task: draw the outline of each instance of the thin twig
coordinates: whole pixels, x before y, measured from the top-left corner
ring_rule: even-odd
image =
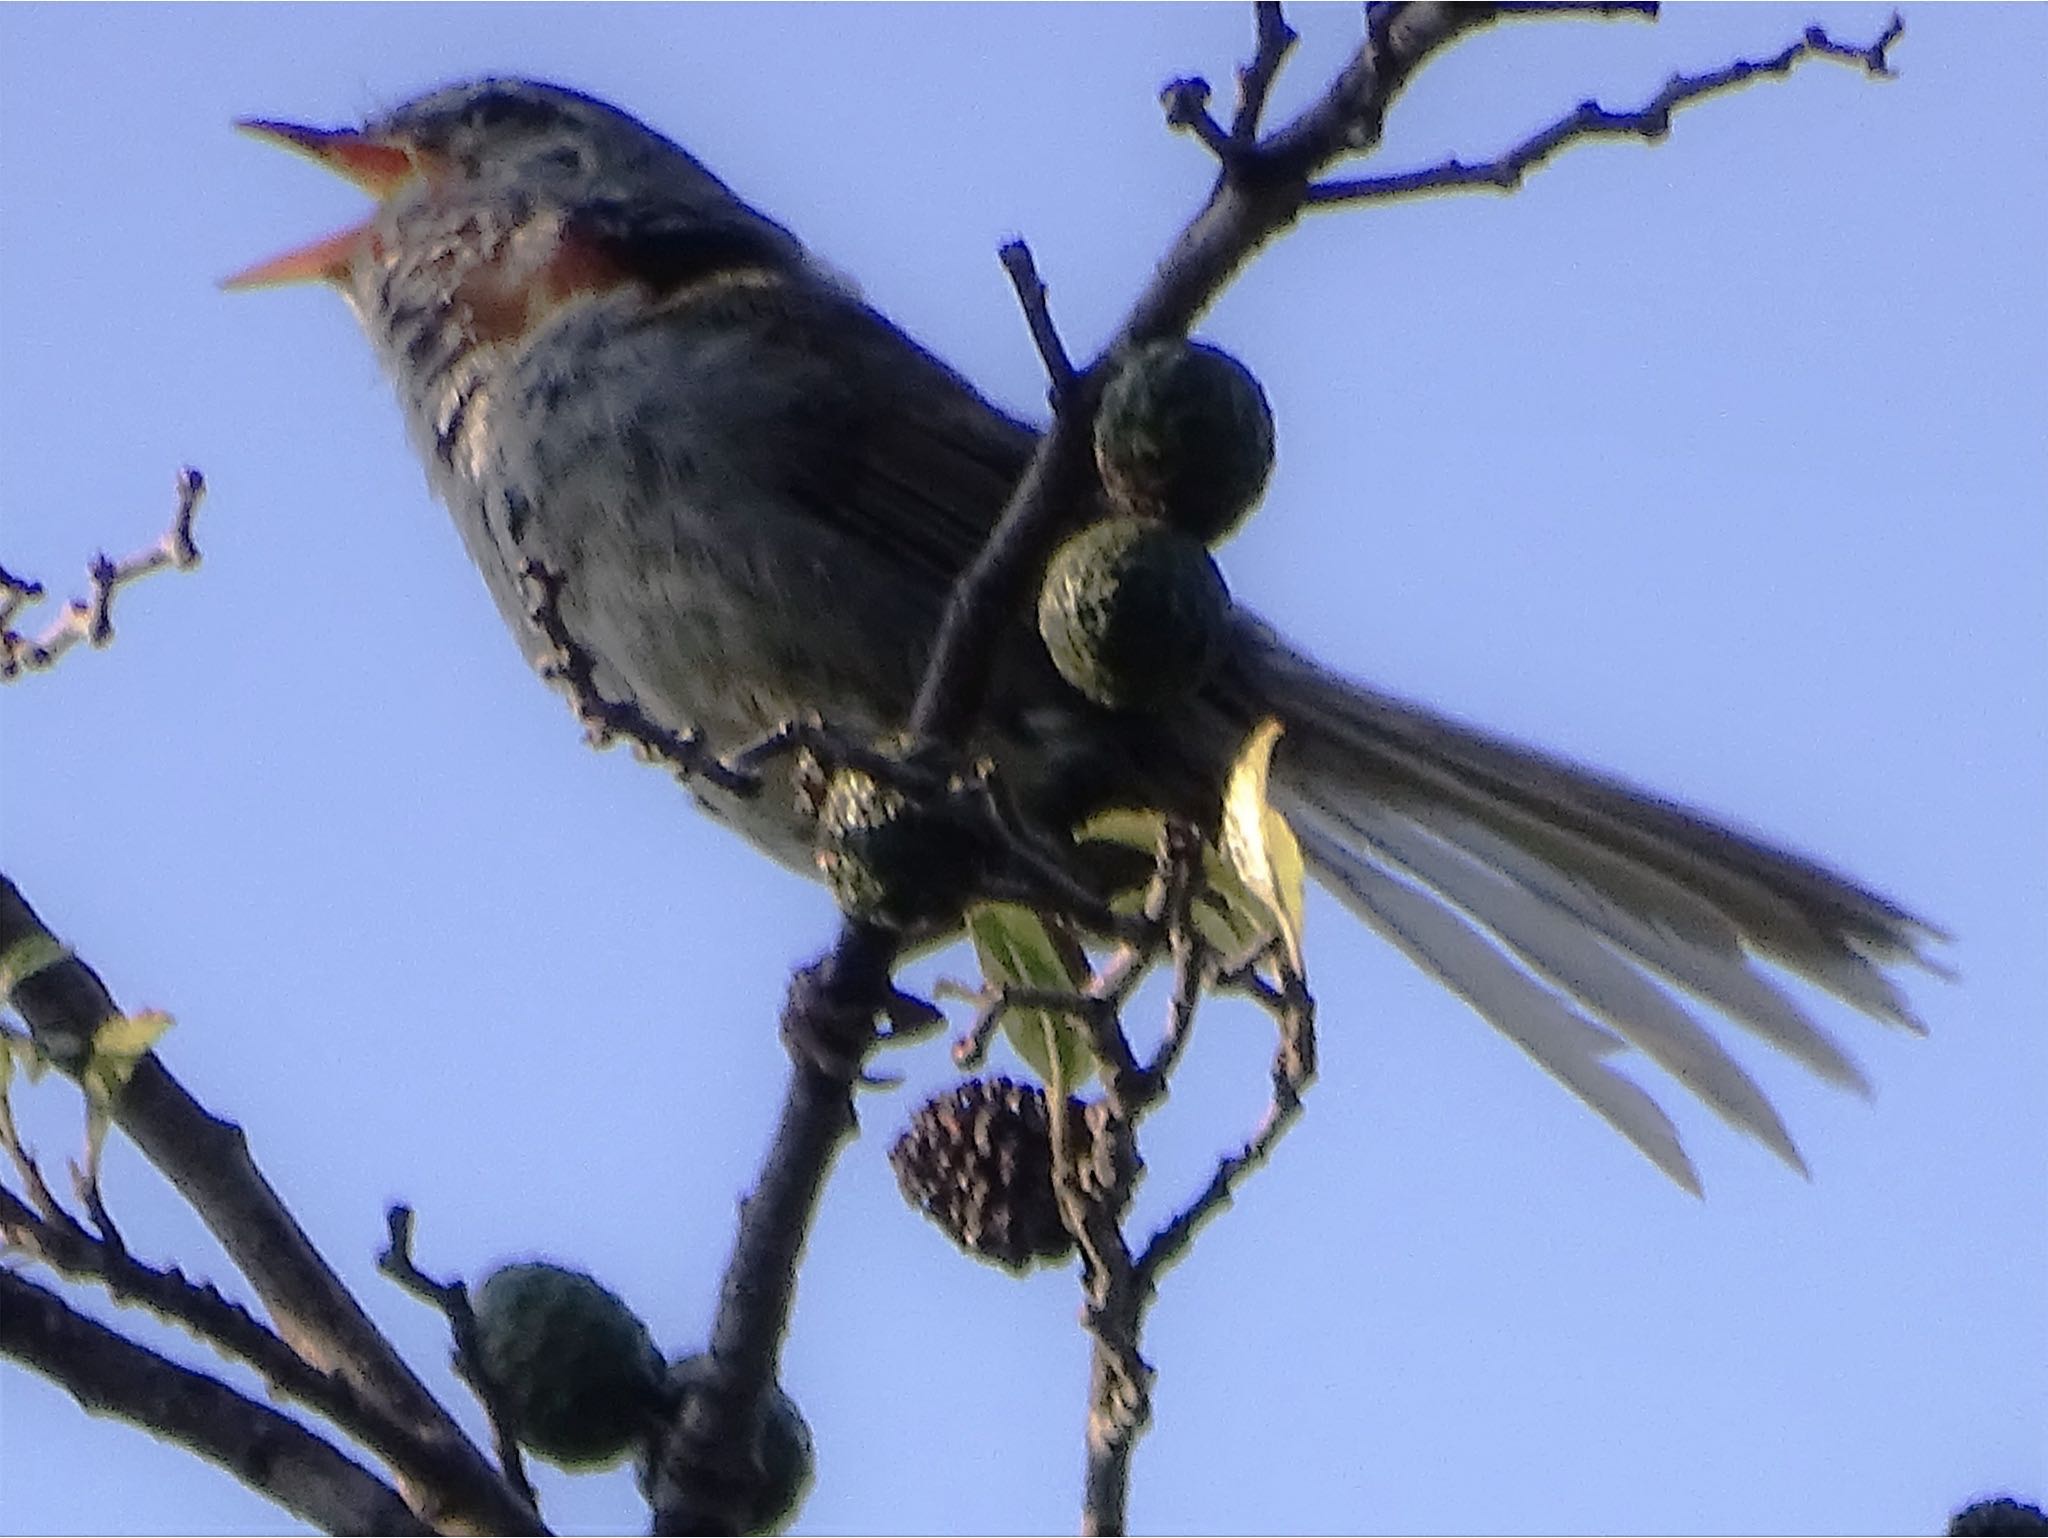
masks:
[[[1189,133],[1204,145],[1219,161],[1228,166],[1237,152],[1247,147],[1245,143],[1234,138],[1208,109],[1214,92],[1206,79],[1196,76],[1173,79],[1161,90],[1160,101],[1168,126],[1175,130]]]
[[[416,1215],[406,1204],[394,1204],[386,1211],[387,1245],[377,1258],[378,1269],[408,1292],[433,1306],[446,1317],[454,1345],[454,1362],[458,1375],[475,1393],[491,1427],[494,1448],[502,1474],[521,1499],[538,1509],[537,1497],[525,1467],[504,1389],[485,1368],[475,1316],[466,1285],[462,1281],[442,1282],[427,1275],[415,1264],[412,1249]]]
[[[175,478],[176,502],[171,524],[154,544],[117,562],[100,552],[88,564],[89,598],[71,600],[39,637],[27,638],[8,628],[20,609],[45,595],[43,584],[18,578],[0,568],[0,645],[0,681],[53,667],[66,652],[82,641],[101,649],[113,641],[113,602],[119,590],[162,569],[191,570],[202,559],[193,538],[192,527],[206,488],[200,471],[185,466]]]
[[[13,1118],[11,1106],[5,1094],[0,1094],[0,1148],[4,1148],[36,1211],[50,1221],[72,1221],[46,1182],[32,1153],[20,1140],[18,1127]]]
[[[1590,100],[1493,160],[1474,163],[1453,158],[1412,172],[1320,182],[1309,189],[1308,202],[1315,207],[1334,207],[1475,189],[1513,191],[1521,186],[1526,175],[1573,143],[1602,138],[1635,137],[1654,144],[1669,136],[1675,111],[1701,100],[1739,88],[1760,77],[1785,77],[1805,58],[1828,58],[1859,64],[1873,79],[1894,77],[1886,55],[1904,28],[1896,13],[1880,38],[1864,49],[1836,42],[1819,28],[1811,28],[1801,39],[1767,60],[1741,61],[1698,75],[1674,75],[1649,103],[1633,111],[1616,113]]]
[[[1283,982],[1276,1017],[1279,1038],[1271,1070],[1271,1099],[1258,1127],[1240,1148],[1220,1159],[1206,1187],[1153,1235],[1142,1251],[1135,1266],[1148,1296],[1165,1270],[1186,1254],[1200,1228],[1230,1204],[1241,1181],[1262,1167],[1301,1112],[1304,1095],[1316,1073],[1313,1001],[1299,978],[1289,977]]]
[[[659,724],[634,702],[606,699],[595,683],[596,661],[571,635],[560,610],[564,577],[531,559],[524,561],[519,573],[529,618],[548,642],[552,652],[539,666],[543,678],[558,685],[569,698],[591,746],[602,749],[618,738],[630,742],[640,757],[668,768],[679,781],[703,780],[721,790],[744,797],[759,790],[759,779],[730,770],[694,730],[679,734]]]
[[[1075,379],[1075,370],[1050,314],[1046,287],[1027,243],[1020,239],[1007,242],[1000,248],[999,257],[1015,291],[1034,342],[1049,379],[1052,398],[1056,404],[1072,389]]]
[[[1229,133],[1232,140],[1240,145],[1255,143],[1270,89],[1299,36],[1286,21],[1279,0],[1260,0],[1255,6],[1256,43],[1253,59],[1238,70],[1238,102]]]

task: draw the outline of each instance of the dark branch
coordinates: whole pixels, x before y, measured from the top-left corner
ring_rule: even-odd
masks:
[[[1217,184],[1167,252],[1108,347],[1079,371],[1032,326],[1054,387],[1054,417],[979,554],[950,592],[908,726],[911,758],[945,762],[963,756],[981,708],[996,647],[1058,538],[1093,513],[1096,491],[1090,424],[1100,392],[1121,354],[1149,340],[1186,334],[1251,256],[1311,207],[1310,189],[1331,164],[1377,146],[1388,110],[1423,62],[1459,38],[1505,14],[1648,14],[1652,6],[1599,4],[1534,8],[1421,3],[1369,6],[1366,41],[1318,101],[1268,138],[1257,139],[1255,124],[1290,40],[1276,8],[1260,8],[1258,53],[1242,74],[1239,116],[1248,144],[1230,143]],[[727,1271],[714,1348],[721,1391],[699,1397],[705,1477],[700,1490],[671,1490],[656,1502],[657,1531],[699,1530],[717,1525],[719,1451],[756,1424],[787,1323],[796,1262],[824,1177],[853,1126],[851,1092],[888,996],[899,940],[848,921],[832,954],[795,979],[783,1035],[797,1049],[782,1122]],[[1104,1293],[1142,1292],[1135,1262],[1116,1263],[1105,1239],[1091,1263],[1103,1284],[1090,1287],[1098,1380],[1093,1401],[1115,1431],[1090,1457],[1090,1520],[1119,1521],[1130,1448],[1146,1417],[1146,1371],[1120,1320],[1138,1317]],[[1313,1073],[1313,1038],[1305,1029],[1283,1042],[1268,1119],[1178,1223],[1149,1246],[1145,1277],[1155,1276],[1266,1153],[1298,1110],[1299,1089]],[[1179,113],[1216,149],[1205,89],[1190,85],[1178,98]],[[1186,1040],[1189,1019],[1175,1020],[1162,1053],[1169,1063]],[[1038,287],[1018,284],[1028,318],[1043,310]],[[1069,1227],[1092,1232],[1092,1220],[1078,1211]]]
[[[418,1268],[412,1257],[414,1214],[410,1207],[396,1203],[386,1211],[388,1247],[378,1256],[378,1269],[409,1292],[439,1310],[448,1321],[455,1348],[455,1365],[459,1375],[478,1397],[492,1430],[494,1447],[502,1474],[521,1500],[538,1510],[537,1496],[527,1474],[503,1388],[484,1368],[476,1321],[465,1283],[436,1281]]]
[[[1271,87],[1299,36],[1285,20],[1279,0],[1260,0],[1255,6],[1256,40],[1254,58],[1238,70],[1238,100],[1230,131],[1231,140],[1244,146],[1255,142]]]
[[[681,1422],[669,1442],[652,1499],[657,1534],[741,1531],[739,1514],[752,1509],[755,1433],[766,1410],[793,1304],[802,1252],[831,1167],[857,1126],[852,1097],[861,1063],[874,1037],[873,1022],[893,991],[889,978],[896,954],[895,937],[848,919],[832,952],[794,976],[783,1018],[784,1039],[797,1042],[780,1119],[759,1179],[742,1204],[738,1233],[723,1277],[705,1379],[683,1405]]]
[[[759,789],[758,779],[726,766],[697,733],[679,734],[661,726],[634,702],[609,700],[596,688],[596,660],[571,635],[562,616],[560,602],[564,579],[538,562],[527,559],[519,572],[530,618],[548,642],[552,653],[540,665],[541,676],[561,688],[570,700],[591,746],[601,749],[623,737],[645,761],[661,764],[683,782],[701,779],[733,794],[750,795]]]
[[[0,1352],[51,1379],[90,1413],[116,1416],[204,1457],[307,1523],[333,1533],[432,1533],[392,1488],[294,1420],[202,1373],[174,1364],[74,1310],[53,1292],[0,1268]]]
[[[0,1188],[0,1241],[73,1280],[98,1282],[116,1302],[142,1306],[258,1372],[274,1389],[314,1410],[393,1467],[404,1467],[418,1456],[408,1436],[339,1377],[314,1368],[245,1309],[208,1284],[195,1283],[174,1268],[160,1269],[138,1262],[123,1249],[92,1236],[60,1209],[39,1214]]]
[[[439,1526],[462,1521],[497,1531],[539,1531],[538,1516],[517,1498],[377,1329],[322,1257],[252,1159],[240,1127],[211,1115],[186,1092],[152,1051],[140,1060],[112,1106],[115,1123],[200,1216],[260,1297],[285,1340],[314,1367],[340,1375],[368,1403],[377,1406],[412,1439],[412,1456],[400,1471],[426,1519]],[[94,969],[59,946],[12,882],[0,875],[0,959],[32,954],[46,959],[30,971],[10,963],[7,1000],[57,1067],[76,1076],[100,1024],[122,1014]]]
[[[1149,1297],[1163,1272],[1186,1254],[1201,1227],[1230,1204],[1241,1182],[1264,1165],[1302,1110],[1302,1098],[1317,1072],[1313,1002],[1299,978],[1287,977],[1278,990],[1261,989],[1254,993],[1274,1014],[1279,1037],[1271,1070],[1271,1100],[1259,1126],[1240,1148],[1220,1159],[1206,1187],[1154,1235],[1144,1248],[1136,1264],[1142,1291]]]
[[[999,256],[1015,290],[1036,347],[1051,383],[1051,398],[1055,404],[1074,386],[1074,369],[1048,309],[1047,290],[1028,245],[1023,240],[1012,240],[1001,247]]]
[[[1357,204],[1478,188],[1505,191],[1518,189],[1527,174],[1573,143],[1602,138],[1635,137],[1654,144],[1669,135],[1674,112],[1705,98],[1737,89],[1760,77],[1786,77],[1805,58],[1828,58],[1860,64],[1872,78],[1892,78],[1887,52],[1904,30],[1896,14],[1883,34],[1867,49],[1836,43],[1819,28],[1810,29],[1802,39],[1768,59],[1737,62],[1699,75],[1675,75],[1649,103],[1632,112],[1611,112],[1591,100],[1493,160],[1475,163],[1452,159],[1411,172],[1321,182],[1309,189],[1309,203],[1317,208]]]

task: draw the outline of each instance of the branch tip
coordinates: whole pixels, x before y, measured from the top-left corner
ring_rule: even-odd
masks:
[[[17,612],[46,595],[42,583],[22,579],[0,568],[0,682],[53,667],[70,648],[82,642],[98,650],[114,640],[113,603],[119,590],[163,568],[188,570],[198,565],[201,557],[193,537],[193,524],[206,487],[198,470],[185,466],[175,478],[176,502],[171,524],[152,546],[117,561],[100,551],[87,563],[88,597],[69,601],[41,635],[31,638],[15,633],[10,627]]]
[[[1050,395],[1056,411],[1071,394],[1077,382],[1077,374],[1050,314],[1046,288],[1028,244],[1020,238],[1005,242],[998,255],[1011,282],[1050,383]]]

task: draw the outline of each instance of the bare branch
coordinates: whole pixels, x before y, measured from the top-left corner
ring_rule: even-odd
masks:
[[[1235,139],[1209,111],[1212,89],[1207,81],[1199,77],[1182,77],[1171,81],[1162,89],[1160,99],[1168,127],[1189,133],[1203,144],[1219,160],[1227,164],[1235,153],[1246,146]]]
[[[1466,33],[1512,14],[1645,14],[1644,5],[1521,7],[1416,3],[1369,6],[1366,41],[1316,102],[1268,138],[1258,139],[1255,123],[1287,46],[1281,17],[1261,8],[1258,53],[1239,78],[1245,144],[1230,143],[1211,195],[1171,245],[1108,347],[1055,392],[1054,415],[984,546],[951,590],[908,725],[911,758],[964,754],[986,691],[994,651],[1058,537],[1093,514],[1098,498],[1089,427],[1101,389],[1122,353],[1149,340],[1185,334],[1251,256],[1310,207],[1310,189],[1334,162],[1377,146],[1388,110],[1422,63]],[[851,1090],[874,1043],[873,1021],[886,1002],[900,940],[848,920],[832,953],[796,977],[782,1024],[795,1060],[780,1128],[727,1270],[717,1327],[720,1391],[700,1398],[703,1487],[668,1491],[656,1503],[657,1531],[698,1531],[719,1521],[718,1448],[755,1423],[785,1331],[795,1266],[822,1182],[853,1124]],[[1315,1070],[1307,1000],[1253,981],[1245,989],[1294,1009],[1295,1027],[1284,1024],[1268,1118],[1175,1224],[1151,1241],[1142,1280],[1111,1229],[1092,1245],[1089,1326],[1096,1343],[1088,1506],[1090,1524],[1120,1525],[1129,1451],[1149,1412],[1148,1376],[1134,1335],[1145,1288],[1271,1149],[1299,1109],[1299,1093]],[[1179,103],[1188,124],[1216,149],[1205,94],[1190,84]],[[1184,1044],[1193,1019],[1189,1009],[1172,1021],[1161,1053],[1169,1065]],[[1056,386],[1075,366],[1033,329]],[[1140,1100],[1157,1090],[1136,1074],[1110,1090]],[[1099,1219],[1076,1209],[1068,1221],[1078,1236],[1098,1233]],[[1177,958],[1178,990],[1199,992],[1191,962]],[[1018,284],[1028,316],[1040,302],[1036,287]]]
[[[1108,347],[1074,380],[979,556],[952,588],[909,725],[913,740],[961,745],[981,704],[991,651],[1057,536],[1088,515],[1094,484],[1088,424],[1114,359],[1136,344],[1185,333],[1251,255],[1300,216],[1311,179],[1335,160],[1378,143],[1386,110],[1422,62],[1463,34],[1498,18],[1496,6],[1415,4],[1372,7],[1368,39],[1320,100],[1271,137],[1248,148],[1233,146],[1206,204],[1181,231]]]
[[[704,1380],[686,1402],[680,1423],[667,1445],[651,1500],[657,1533],[735,1532],[755,1496],[754,1435],[778,1378],[779,1356],[788,1327],[802,1251],[830,1168],[857,1127],[851,1093],[874,1037],[873,1021],[895,991],[889,981],[898,937],[848,918],[832,952],[793,977],[781,1026],[793,1060],[778,1125],[756,1186],[741,1204],[738,1233],[723,1276]]]
[[[1258,131],[1271,86],[1299,36],[1284,18],[1279,0],[1260,0],[1254,7],[1256,34],[1254,58],[1237,69],[1238,96],[1230,127],[1226,130],[1208,110],[1213,90],[1202,77],[1183,77],[1169,82],[1159,97],[1170,128],[1191,133],[1228,169],[1256,146]]]
[[[116,594],[130,584],[168,567],[186,571],[199,565],[200,555],[192,536],[193,523],[206,488],[200,471],[186,466],[176,477],[177,500],[171,525],[154,544],[118,562],[100,553],[89,562],[90,597],[72,600],[40,635],[29,639],[10,628],[16,613],[45,594],[42,584],[15,577],[0,567],[0,682],[53,667],[66,652],[83,640],[98,649],[110,644],[114,636],[112,611]]]
[[[528,603],[527,614],[548,642],[553,653],[541,663],[540,674],[567,694],[591,746],[601,749],[622,738],[632,743],[639,757],[666,767],[681,781],[704,780],[718,788],[739,795],[751,795],[760,788],[758,779],[726,766],[696,732],[677,734],[658,724],[635,703],[608,700],[595,685],[595,658],[570,635],[559,606],[564,577],[529,559],[518,573]]]
[[[113,1104],[114,1121],[202,1218],[264,1303],[285,1340],[310,1364],[343,1377],[366,1401],[381,1408],[411,1439],[411,1456],[402,1469],[408,1493],[434,1525],[466,1523],[500,1531],[539,1531],[538,1515],[517,1498],[363,1312],[254,1163],[240,1127],[213,1116],[194,1100],[151,1052],[141,1058]],[[77,1075],[99,1024],[122,1014],[94,969],[57,944],[13,883],[0,875],[0,959],[32,950],[52,959],[32,970],[10,972],[7,1000],[60,1070]]]
[[[1675,111],[1709,97],[1735,90],[1761,77],[1786,77],[1805,58],[1827,58],[1858,64],[1873,78],[1892,78],[1887,52],[1904,30],[1896,14],[1881,36],[1866,49],[1838,43],[1817,27],[1770,59],[1737,62],[1699,75],[1674,75],[1651,101],[1633,112],[1613,112],[1590,100],[1493,160],[1473,164],[1452,158],[1433,166],[1403,173],[1320,182],[1309,189],[1308,200],[1313,207],[1332,207],[1475,189],[1514,191],[1526,176],[1569,145],[1593,139],[1633,137],[1655,144],[1668,136]]]
[[[1206,1187],[1154,1235],[1141,1252],[1136,1269],[1148,1294],[1165,1270],[1186,1254],[1201,1226],[1230,1205],[1238,1185],[1270,1158],[1275,1148],[1301,1112],[1304,1094],[1316,1072],[1313,1002],[1299,978],[1288,977],[1278,992],[1275,1012],[1279,1038],[1271,1070],[1271,1100],[1259,1126],[1239,1149],[1221,1158]]]
[[[276,1334],[212,1285],[193,1282],[176,1268],[157,1268],[142,1264],[117,1245],[95,1239],[65,1212],[40,1215],[0,1188],[0,1241],[70,1279],[100,1283],[117,1303],[142,1306],[260,1374],[277,1391],[311,1408],[393,1467],[404,1467],[418,1458],[410,1437],[339,1377],[311,1366]]]
[[[70,1308],[58,1295],[8,1270],[0,1269],[0,1352],[53,1380],[91,1413],[117,1416],[206,1458],[307,1523],[334,1533],[432,1533],[395,1491],[301,1424],[205,1375],[169,1361]]]
[[[436,1281],[418,1268],[411,1256],[415,1214],[409,1206],[394,1204],[386,1212],[388,1244],[377,1260],[378,1269],[406,1290],[439,1310],[448,1321],[455,1348],[454,1363],[459,1375],[478,1397],[492,1429],[495,1450],[503,1476],[522,1500],[538,1509],[536,1493],[527,1474],[503,1387],[485,1370],[476,1321],[466,1285],[459,1280],[449,1283]]]
[[[1055,404],[1073,387],[1075,373],[1071,361],[1049,312],[1046,287],[1027,243],[1020,239],[1007,242],[1000,248],[999,256],[1015,290],[1035,344],[1050,381],[1052,398]]]
[[[1261,0],[1254,6],[1256,33],[1254,58],[1238,70],[1238,100],[1230,131],[1231,140],[1240,145],[1254,144],[1271,87],[1299,35],[1286,23],[1279,0]]]

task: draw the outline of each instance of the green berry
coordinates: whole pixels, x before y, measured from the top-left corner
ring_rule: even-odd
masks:
[[[516,1439],[535,1454],[565,1468],[600,1468],[616,1462],[628,1452],[658,1407],[663,1363],[644,1324],[621,1299],[585,1273],[546,1263],[510,1264],[491,1273],[473,1293],[477,1364],[499,1394]]]
[[[905,929],[956,918],[970,895],[981,863],[979,842],[950,805],[923,805],[861,770],[841,769],[833,774],[820,803],[815,858],[842,911],[878,924]]]
[[[750,1534],[780,1531],[796,1514],[815,1477],[815,1451],[811,1429],[792,1398],[777,1384],[771,1384],[752,1447],[739,1451],[739,1467],[730,1467],[733,1453],[723,1450],[722,1481],[737,1485],[740,1498],[735,1530]],[[675,1485],[691,1486],[701,1479],[703,1448],[694,1448],[682,1434],[690,1420],[690,1400],[714,1386],[717,1366],[708,1352],[678,1359],[667,1370],[663,1391],[663,1431],[643,1445],[638,1466],[641,1491],[657,1509],[667,1502]]]
[[[1221,575],[1202,543],[1186,533],[1150,519],[1126,516],[1100,521],[1070,538],[1052,557],[1040,591],[1038,628],[1054,663],[1065,680],[1089,700],[1112,709],[1158,710],[1188,697],[1202,684],[1227,634],[1230,599]]]
[[[1095,454],[1103,484],[1118,512],[1161,519],[1212,546],[1234,531],[1260,499],[1275,459],[1274,423],[1268,402],[1256,378],[1235,358],[1215,347],[1171,339],[1149,343],[1130,356],[1106,386],[1094,423]]]

